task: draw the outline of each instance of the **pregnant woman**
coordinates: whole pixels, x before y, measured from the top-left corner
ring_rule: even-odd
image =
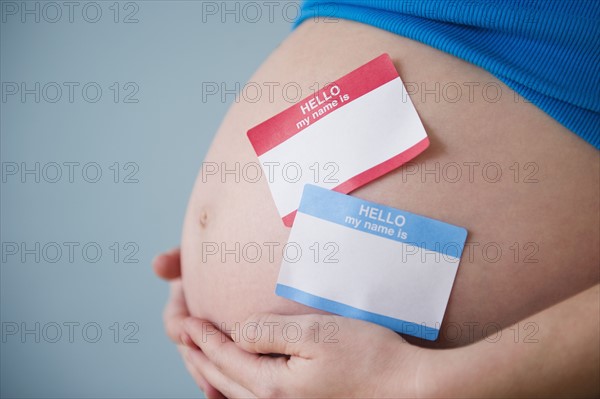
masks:
[[[181,248],[154,260],[158,275],[172,280],[172,296],[165,313],[169,335],[182,346],[188,368],[207,396],[253,396],[510,396],[539,395],[597,396],[599,392],[599,366],[600,162],[599,25],[600,11],[596,2],[501,4],[469,2],[347,2],[305,3],[301,22],[250,79],[263,87],[278,82],[273,95],[234,103],[216,135],[204,163],[231,169],[258,162],[245,132],[292,105],[282,89],[288,82],[302,88],[303,97],[385,52],[389,54],[429,135],[430,147],[410,163],[350,193],[354,196],[466,227],[469,234],[438,340],[434,343],[400,336],[379,326],[330,315],[276,296],[274,289],[289,229],[282,224],[264,177],[257,181],[242,176],[200,173],[193,190],[184,224]],[[237,325],[267,320],[284,323],[292,319],[308,329],[314,321],[333,321],[338,327],[335,345],[305,340],[295,343],[235,340]],[[250,261],[240,249],[249,242],[262,248],[261,259]],[[276,352],[287,357],[259,356]],[[195,318],[181,323],[189,314]]]

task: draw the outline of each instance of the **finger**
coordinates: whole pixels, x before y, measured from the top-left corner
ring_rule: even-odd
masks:
[[[169,298],[163,312],[163,319],[167,335],[168,335],[171,340],[177,343],[181,343],[181,335],[183,332],[183,322],[189,315],[189,313],[183,292],[183,289],[181,281],[175,281],[170,283],[171,288]]]
[[[192,364],[187,358],[186,353],[187,347],[183,345],[177,345],[177,349],[182,357],[186,368],[196,383],[202,391],[206,391],[210,384],[206,380]]]
[[[204,393],[208,399],[226,399],[223,395],[206,380],[186,356],[186,352],[187,348],[182,345],[178,345],[178,350],[182,356],[186,368],[196,383]]]
[[[180,248],[175,248],[167,252],[160,254],[153,259],[152,263],[155,274],[162,278],[166,280],[172,280],[181,276],[181,267]]]
[[[323,340],[323,336],[329,333],[323,329],[339,329],[338,316],[308,314],[288,316],[268,313],[258,313],[251,316],[246,320],[244,325],[249,335],[252,330],[256,331],[253,337],[240,340],[236,344],[249,353],[270,354],[283,354],[308,359],[313,358],[317,350],[316,345]]]
[[[238,384],[220,371],[208,358],[202,351],[186,347],[185,350],[185,357],[196,370],[200,374],[206,379],[207,383],[229,398],[254,398],[257,397],[248,390]]]
[[[207,321],[195,318],[188,318],[184,323],[185,330],[214,366],[229,378],[250,391],[263,396],[261,393],[267,388],[271,391],[278,381],[284,381],[280,378],[287,369],[287,359],[281,357],[275,358],[248,353],[235,344],[230,338]]]

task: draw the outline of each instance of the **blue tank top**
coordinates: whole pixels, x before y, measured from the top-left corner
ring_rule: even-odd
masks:
[[[600,150],[600,1],[570,0],[541,1],[535,0],[421,0],[305,0],[295,27],[304,20],[318,16],[351,20],[374,26],[423,43],[463,59],[488,71],[524,98],[534,104],[567,128]]]

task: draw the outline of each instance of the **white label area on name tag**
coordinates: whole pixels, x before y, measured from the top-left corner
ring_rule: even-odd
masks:
[[[277,295],[329,312],[376,323],[402,333],[430,340],[437,339],[468,232],[465,229],[429,218],[363,200],[312,185],[306,185],[287,246],[293,254],[284,256],[276,288]]]
[[[268,182],[276,207],[286,226],[292,225],[305,184],[312,184],[343,193],[347,193],[385,174],[407,162],[426,149],[429,143],[425,130],[397,72],[388,54],[383,54],[270,119],[249,130],[248,137],[258,157]]]

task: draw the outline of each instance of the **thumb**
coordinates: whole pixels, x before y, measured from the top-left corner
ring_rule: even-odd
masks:
[[[248,352],[262,354],[280,354],[308,358],[313,358],[317,351],[316,346],[323,341],[324,329],[330,326],[335,328],[340,317],[336,316],[312,314],[304,315],[282,315],[270,313],[257,313],[249,317],[244,323],[241,338],[237,341],[238,345]]]
[[[152,264],[155,274],[159,277],[166,280],[172,280],[181,277],[181,263],[180,248],[175,248],[167,252],[160,254],[153,259]]]

